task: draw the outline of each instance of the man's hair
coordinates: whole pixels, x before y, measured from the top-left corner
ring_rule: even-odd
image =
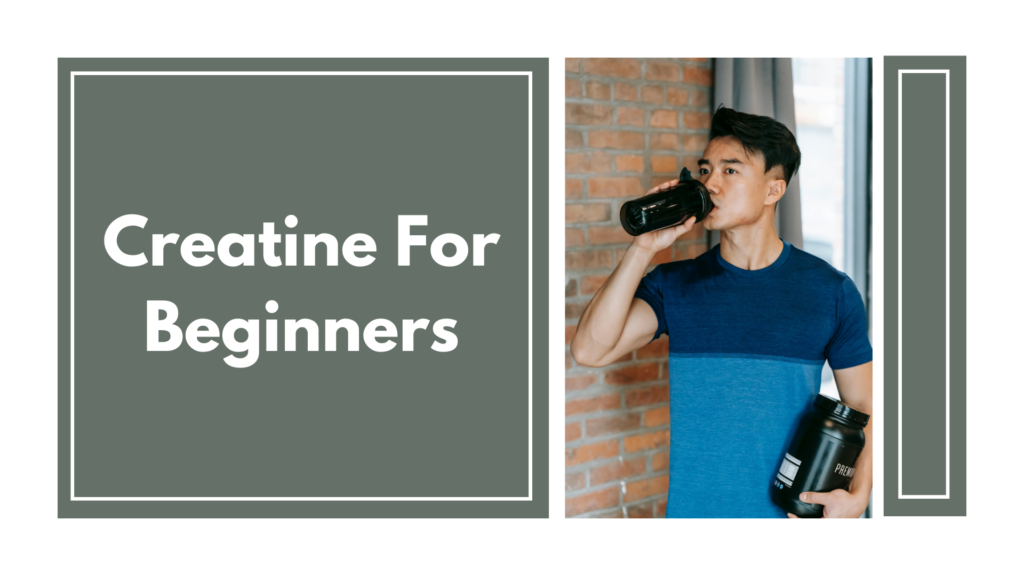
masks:
[[[778,165],[782,167],[783,177],[787,185],[800,166],[801,154],[793,133],[783,124],[769,117],[743,113],[720,105],[712,119],[709,140],[719,137],[734,136],[740,141],[745,152],[749,155],[759,154],[764,158],[766,174]]]

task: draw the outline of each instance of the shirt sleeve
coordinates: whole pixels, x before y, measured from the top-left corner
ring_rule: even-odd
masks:
[[[849,277],[845,277],[842,286],[837,304],[837,319],[836,328],[826,350],[826,357],[832,369],[842,369],[860,365],[871,361],[873,356],[872,348],[867,336],[867,319],[862,298],[854,283]]]
[[[649,304],[655,313],[658,321],[658,328],[651,341],[658,339],[663,334],[668,334],[668,328],[665,315],[663,292],[664,284],[664,274],[661,265],[657,266],[641,280],[634,297],[643,300]]]

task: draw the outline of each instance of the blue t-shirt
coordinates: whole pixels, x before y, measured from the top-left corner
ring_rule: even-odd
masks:
[[[786,517],[785,512],[770,501],[770,486],[801,415],[810,408],[820,389],[822,368],[826,359],[834,370],[856,366],[872,360],[864,305],[853,280],[824,261],[784,242],[782,254],[768,267],[758,270],[742,270],[721,258],[718,246],[695,259],[659,265],[642,279],[635,296],[649,303],[659,320],[655,338],[669,333],[669,360],[671,435],[667,517]]]

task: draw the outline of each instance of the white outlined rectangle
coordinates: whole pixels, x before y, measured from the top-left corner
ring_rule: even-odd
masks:
[[[129,72],[107,71],[72,71],[70,81],[70,320],[70,497],[71,501],[532,501],[533,476],[532,451],[533,403],[533,226],[533,145],[533,84],[531,71],[509,71],[383,72],[377,71],[361,72],[351,71],[207,72],[185,71],[133,71]],[[271,497],[76,497],[75,492],[75,366],[74,328],[75,310],[74,276],[75,202],[74,192],[75,182],[75,76],[93,76],[370,76],[526,76],[528,81],[528,334],[528,494],[524,497]]]
[[[949,162],[950,143],[949,136],[949,69],[908,69],[898,71],[898,114],[897,118],[898,134],[897,160],[898,224],[898,259],[897,263],[898,277],[898,338],[897,342],[899,374],[897,383],[898,399],[897,453],[898,471],[898,499],[950,499],[950,370],[949,365],[950,343],[949,320],[950,311],[949,260],[950,193]],[[903,445],[902,441],[903,411],[903,327],[903,229],[902,225],[903,211],[902,161],[903,155],[902,123],[903,99],[903,77],[905,73],[916,74],[945,74],[945,80],[945,264],[945,493],[941,495],[906,495],[903,490]]]

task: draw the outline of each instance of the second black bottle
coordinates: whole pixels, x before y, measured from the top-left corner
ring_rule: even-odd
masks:
[[[682,224],[693,215],[698,223],[708,216],[714,207],[707,189],[699,180],[693,179],[688,169],[684,168],[681,173],[678,184],[668,189],[624,203],[620,209],[620,223],[630,235],[635,236]]]

